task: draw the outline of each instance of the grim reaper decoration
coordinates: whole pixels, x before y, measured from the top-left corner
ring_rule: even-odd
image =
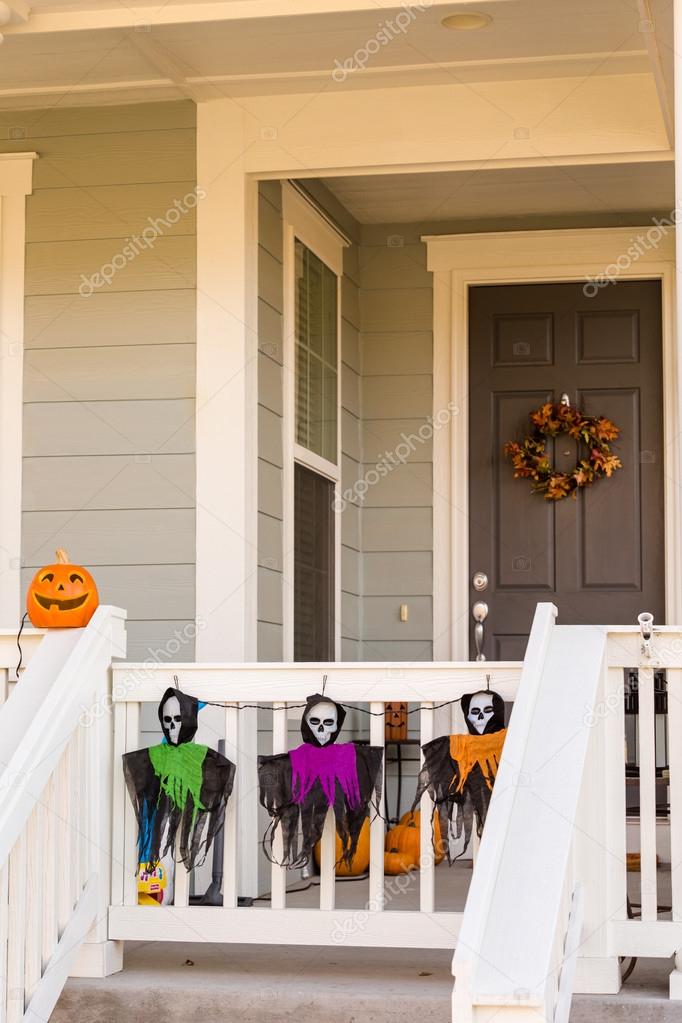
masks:
[[[164,694],[157,710],[165,741],[158,745],[123,755],[123,768],[128,791],[135,810],[139,830],[138,837],[139,861],[154,868],[168,851],[175,849],[176,835],[180,836],[179,855],[188,871],[203,863],[216,834],[223,826],[227,802],[231,794],[236,766],[220,754],[204,745],[193,742],[198,726],[198,700],[170,687]]]
[[[316,693],[308,698],[301,722],[302,745],[285,754],[259,757],[258,767],[261,802],[273,819],[262,843],[269,860],[291,867],[302,867],[309,861],[315,844],[320,840],[329,808],[333,810],[337,832],[342,844],[342,860],[349,864],[356,850],[361,829],[372,805],[379,811],[383,749],[354,742],[335,744],[345,718],[345,708]],[[273,848],[278,828],[282,836],[282,859],[276,861]]]
[[[412,810],[417,807],[422,796],[426,791],[432,797],[438,814],[441,834],[459,838],[464,834],[464,846],[457,858],[463,854],[469,844],[475,819],[478,835],[482,832],[506,734],[504,723],[504,701],[500,695],[488,690],[462,696],[461,704],[469,733],[442,736],[423,745],[424,765],[419,776],[417,791]],[[453,862],[447,842],[449,862]]]

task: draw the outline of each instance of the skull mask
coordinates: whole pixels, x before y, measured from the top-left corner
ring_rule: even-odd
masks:
[[[158,713],[159,719],[166,741],[172,745],[177,745],[191,741],[196,733],[197,729],[198,702],[196,698],[189,696],[174,688],[169,688],[165,692],[159,705]]]
[[[504,728],[504,703],[499,694],[489,691],[480,691],[473,694],[466,694],[462,699],[462,709],[467,723],[467,727],[470,733],[479,735],[497,732]]]
[[[332,735],[336,732],[338,723],[338,713],[336,705],[330,702],[318,703],[311,711],[306,714],[306,719],[309,726],[314,733],[320,745],[326,745],[332,739]]]
[[[176,696],[172,696],[163,703],[162,714],[162,718],[169,743],[176,745],[179,743],[180,730],[182,719],[180,711],[180,703]]]
[[[321,747],[332,744],[336,739],[341,729],[345,716],[345,712],[341,706],[317,694],[308,698],[301,725],[301,731],[305,742]]]

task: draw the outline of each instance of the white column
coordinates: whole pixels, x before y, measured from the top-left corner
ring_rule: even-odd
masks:
[[[17,628],[21,614],[20,556],[21,552],[22,436],[24,309],[24,286],[25,196],[32,191],[32,168],[36,153],[13,153],[0,155],[0,627]]]
[[[111,697],[112,675],[109,665],[112,658],[125,658],[127,642],[124,611],[113,607],[107,627],[111,645],[98,679],[93,705],[100,710],[93,718],[88,727],[84,727],[85,757],[80,769],[85,772],[82,797],[87,799],[87,830],[85,848],[89,861],[88,872],[97,877],[97,911],[95,921],[80,949],[69,976],[77,977],[106,977],[123,969],[123,942],[110,940],[108,936],[108,912],[112,899],[112,875],[114,858],[120,857],[120,849],[114,846],[112,840],[114,775],[123,776],[121,761],[114,755],[114,715]]]
[[[674,114],[675,134],[675,210],[682,208],[682,18],[682,0],[674,0],[674,90],[675,110]],[[675,239],[676,249],[676,300],[675,304],[676,328],[676,365],[678,382],[677,393],[677,427],[678,431],[682,413],[682,362],[679,351],[679,345],[682,338],[682,287],[680,287],[680,274],[682,267],[682,231],[678,228]],[[669,988],[671,999],[682,1000],[682,948],[679,948],[675,957],[675,968],[670,975]],[[678,466],[678,482],[682,475],[682,466]]]
[[[244,113],[236,104],[226,99],[197,104],[197,180],[200,198],[197,207],[196,582],[197,660],[242,662],[256,660],[257,505],[257,183],[247,178],[244,169]],[[239,852],[238,894],[256,895],[257,875],[256,712],[240,713],[237,785]],[[201,715],[203,737],[211,745],[224,726],[225,714],[207,709]]]

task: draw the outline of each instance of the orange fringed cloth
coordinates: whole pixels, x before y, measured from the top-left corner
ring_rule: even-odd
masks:
[[[503,729],[491,734],[454,734],[449,737],[449,746],[450,756],[458,768],[451,781],[451,787],[455,785],[455,792],[461,793],[474,766],[478,765],[489,790],[491,790],[496,776],[507,731]]]
[[[420,773],[413,808],[417,808],[423,794],[428,793],[433,801],[435,812],[438,816],[442,835],[454,839],[464,837],[463,849],[454,858],[448,840],[447,851],[449,863],[462,855],[468,846],[474,827],[480,836],[485,821],[506,735],[506,728],[487,734],[458,734],[441,736],[423,745],[424,764]]]

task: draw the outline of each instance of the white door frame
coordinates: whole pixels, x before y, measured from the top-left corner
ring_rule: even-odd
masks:
[[[682,612],[682,578],[680,573],[682,496],[675,483],[680,477],[680,367],[675,344],[675,230],[650,224],[637,228],[610,228],[424,236],[428,252],[428,269],[434,273],[434,423],[452,401],[456,412],[442,417],[450,425],[434,431],[434,660],[467,660],[469,656],[470,575],[468,508],[468,291],[474,285],[585,281],[602,278],[609,269],[617,280],[660,279],[662,290],[662,336],[664,423],[664,498],[666,566],[665,592],[667,621],[678,621]]]

